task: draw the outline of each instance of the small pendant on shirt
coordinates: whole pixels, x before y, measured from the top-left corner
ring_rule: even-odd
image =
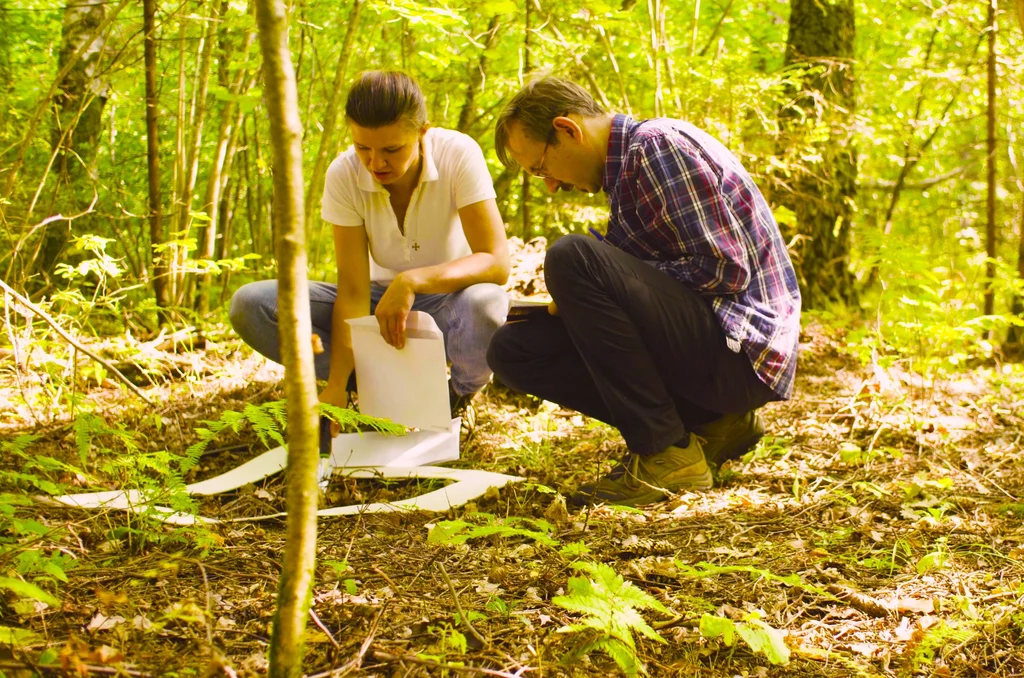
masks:
[[[418,251],[420,248],[418,242],[414,241],[412,247],[413,250]]]

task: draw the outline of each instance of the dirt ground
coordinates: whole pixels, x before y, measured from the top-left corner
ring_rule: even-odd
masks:
[[[838,350],[844,335],[813,323],[804,332],[795,398],[764,409],[768,435],[753,452],[721,469],[713,491],[681,495],[639,511],[605,507],[571,513],[557,495],[606,471],[624,447],[617,433],[605,425],[494,385],[476,402],[476,425],[453,466],[498,471],[526,479],[445,514],[394,513],[323,519],[304,671],[309,676],[532,675],[616,675],[615,664],[602,652],[560,663],[585,637],[562,628],[581,619],[553,602],[580,573],[571,563],[579,559],[605,564],[667,608],[642,614],[666,643],[637,637],[637,655],[651,676],[1024,676],[1024,461],[1021,456],[1024,370],[992,363],[941,381],[925,381],[909,372],[861,365]],[[0,600],[0,625],[27,631],[15,642],[0,646],[0,672],[8,676],[53,675],[252,676],[263,675],[284,543],[284,523],[279,519],[196,528],[162,527],[125,514],[56,508],[35,502],[14,507],[13,517],[43,526],[33,532],[0,534],[0,577],[18,578],[25,551],[62,555],[67,579],[35,577],[60,603],[24,605],[9,591]],[[180,375],[143,389],[155,404],[149,406],[109,379],[93,379],[79,406],[125,428],[143,451],[183,451],[198,439],[199,422],[281,397],[279,369],[252,355],[225,331],[194,352],[168,352]],[[82,462],[67,408],[46,405],[39,388],[3,369],[3,442],[27,432],[40,436],[26,451],[80,466]],[[745,622],[757,618],[783,634],[791,654],[787,665],[774,665],[739,639],[730,647],[699,632],[704,614]],[[203,502],[202,513],[219,517],[255,515],[283,508],[283,478],[277,477]],[[217,437],[185,480],[191,482],[223,472],[266,449],[250,429]],[[336,478],[327,493],[328,504],[394,500],[424,487]],[[112,489],[124,481],[107,462],[124,454],[115,438],[99,436],[83,466]],[[464,541],[429,538],[431,528],[450,520],[510,528]],[[17,477],[26,459],[7,452],[0,461],[0,492],[23,496],[41,494]],[[88,484],[80,473],[34,469],[73,492]],[[24,393],[35,393],[33,410],[18,403]]]

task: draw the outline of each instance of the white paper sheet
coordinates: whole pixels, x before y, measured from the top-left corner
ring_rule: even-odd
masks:
[[[358,382],[360,411],[371,416],[385,417],[413,428],[438,431],[448,431],[451,413],[448,397],[447,375],[443,336],[431,316],[425,313],[412,311],[407,319],[407,339],[404,347],[399,350],[387,344],[381,336],[377,319],[372,316],[347,321],[351,326],[355,366]]]

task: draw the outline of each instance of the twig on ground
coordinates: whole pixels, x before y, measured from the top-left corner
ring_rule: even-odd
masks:
[[[341,649],[339,644],[332,634],[322,622],[314,610],[310,607],[309,612],[310,616],[317,627],[326,634],[335,649]]]
[[[151,678],[152,674],[136,670],[113,666],[103,666],[85,665],[83,664],[79,666],[91,673],[106,675],[126,675],[141,678]],[[61,665],[31,665],[26,663],[13,661],[0,661],[0,669],[23,670],[31,670],[61,674],[66,673]]]
[[[371,570],[383,578],[392,588],[397,594],[401,590],[396,583],[384,572],[377,565],[372,565]]]
[[[379,622],[383,614],[386,610],[390,601],[386,601],[376,615],[370,626],[368,633],[361,645],[356,657],[338,668],[323,672],[309,675],[305,678],[339,678],[346,675],[351,671],[355,670],[361,667],[364,658],[375,637]]]
[[[449,576],[442,563],[437,562],[437,564],[442,576],[450,591],[458,614],[460,619],[471,633],[482,645],[486,647],[488,643],[480,633],[474,627],[468,617],[462,609],[457,593]]]
[[[514,673],[483,668],[479,667],[452,665],[418,657],[414,655],[395,655],[380,651],[374,651],[374,658],[384,662],[408,662],[436,668],[440,668],[457,672],[470,673],[478,673],[506,678],[520,678],[525,672],[534,671],[528,667],[522,667]]]
[[[101,364],[112,373],[133,392],[150,405],[155,404],[133,383],[112,364],[91,351],[76,340],[67,332],[48,314],[29,300],[18,293],[2,280],[0,280],[0,287],[16,300],[41,318],[48,324],[62,337],[73,346]]]

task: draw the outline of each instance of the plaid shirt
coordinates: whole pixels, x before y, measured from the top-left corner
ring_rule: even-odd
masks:
[[[663,118],[639,122],[626,115],[614,116],[602,186],[609,197],[611,213],[606,242],[653,265],[708,298],[733,352],[744,351],[760,379],[784,400],[792,395],[798,345],[801,300],[795,272],[770,207],[736,157],[714,138],[686,122]]]

